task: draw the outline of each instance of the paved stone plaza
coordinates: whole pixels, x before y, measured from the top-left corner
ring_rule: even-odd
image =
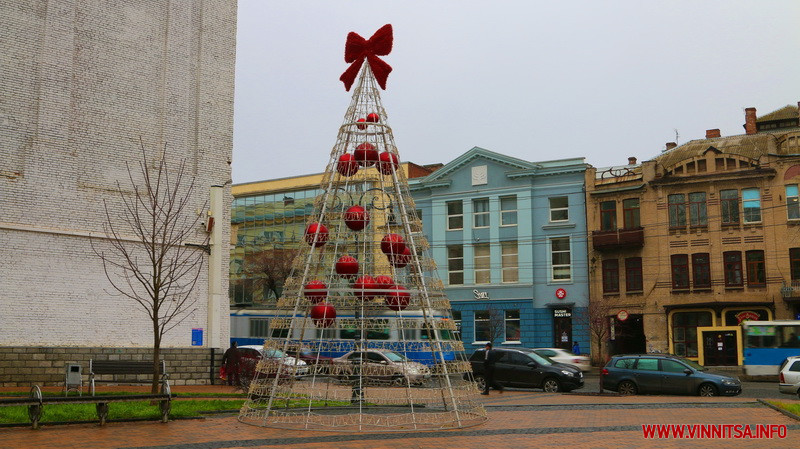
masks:
[[[0,448],[124,448],[203,449],[271,447],[312,448],[381,448],[385,447],[422,448],[517,448],[538,447],[617,448],[652,447],[796,448],[800,433],[800,422],[749,398],[708,398],[677,396],[647,396],[621,397],[613,395],[565,394],[550,394],[537,391],[508,391],[483,397],[490,419],[485,425],[459,430],[425,432],[377,433],[301,432],[256,427],[239,423],[235,416],[227,415],[202,419],[179,420],[164,424],[156,422],[112,422],[103,427],[93,424],[43,426],[39,431],[21,427],[0,429]],[[644,439],[642,426],[651,424],[762,425],[786,426],[787,437],[783,439]],[[227,387],[197,386],[180,388],[178,392],[219,391]],[[786,401],[799,402],[787,396]]]

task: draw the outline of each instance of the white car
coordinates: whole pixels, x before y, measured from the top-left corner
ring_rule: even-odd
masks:
[[[591,365],[589,357],[580,355],[576,355],[567,350],[558,348],[534,348],[533,351],[542,356],[544,356],[556,362],[572,365],[578,368],[582,371],[590,371]]]
[[[790,356],[781,365],[779,377],[779,391],[782,393],[796,395],[800,398],[800,356]]]
[[[306,362],[288,355],[277,349],[264,349],[263,345],[244,345],[238,347],[243,367],[245,368],[252,365],[253,370],[260,359],[263,358],[278,360],[289,370],[280,370],[286,372],[292,372],[297,376],[307,375],[310,372]]]

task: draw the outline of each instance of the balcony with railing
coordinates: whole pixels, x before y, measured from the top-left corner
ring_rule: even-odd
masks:
[[[639,248],[643,247],[644,241],[644,234],[642,226],[636,228],[622,229],[618,229],[611,231],[593,231],[592,236],[593,248],[596,250],[612,250],[628,248]]]

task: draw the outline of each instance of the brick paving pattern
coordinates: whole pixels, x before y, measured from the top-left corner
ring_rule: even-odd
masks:
[[[449,448],[542,448],[557,447],[586,448],[676,448],[680,447],[771,448],[797,448],[800,440],[800,422],[748,398],[706,398],[675,396],[646,396],[624,397],[612,395],[551,394],[533,391],[508,391],[484,398],[490,420],[484,425],[464,429],[427,432],[370,433],[302,432],[256,427],[239,423],[234,416],[225,416],[173,421],[167,424],[155,422],[110,423],[103,427],[93,424],[46,426],[37,431],[21,427],[0,429],[0,448],[93,448],[204,449],[278,447],[305,448]],[[787,439],[644,439],[642,431],[642,424],[704,424],[787,425]],[[187,387],[181,387],[178,392],[231,392],[227,387]]]

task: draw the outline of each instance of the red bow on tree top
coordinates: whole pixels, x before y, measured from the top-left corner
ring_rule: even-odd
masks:
[[[393,41],[392,25],[388,23],[375,32],[370,39],[366,40],[355,32],[350,32],[347,37],[345,49],[345,62],[353,64],[339,77],[345,85],[346,90],[349,91],[366,57],[373,73],[381,88],[385,90],[386,81],[392,69],[389,65],[378,57],[387,55],[391,52]]]

